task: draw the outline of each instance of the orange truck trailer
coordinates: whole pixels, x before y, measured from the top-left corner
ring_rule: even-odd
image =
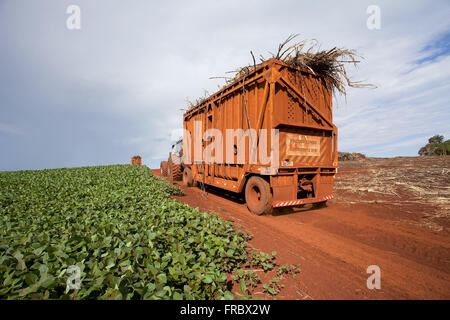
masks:
[[[247,73],[190,109],[183,115],[183,127],[184,131],[182,151],[176,154],[172,152],[167,163],[162,164],[166,172],[172,173],[172,179],[183,179],[183,183],[188,186],[196,185],[201,183],[234,192],[243,194],[249,210],[258,215],[271,212],[274,208],[312,204],[322,206],[333,197],[333,188],[337,165],[337,129],[332,120],[332,88],[329,80],[308,70],[292,66],[273,58],[257,66]],[[221,137],[209,135],[212,129],[222,133]],[[261,152],[270,156],[270,163],[260,157]],[[206,150],[210,153],[214,162],[204,156]],[[245,159],[239,157],[238,152],[245,152]],[[192,141],[195,136],[200,136],[201,141]],[[252,158],[252,152],[257,155]],[[222,153],[222,158],[216,156]]]

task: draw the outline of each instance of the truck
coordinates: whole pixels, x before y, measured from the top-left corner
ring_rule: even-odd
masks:
[[[277,208],[300,206],[307,204],[322,207],[333,197],[333,187],[338,164],[337,141],[337,129],[332,120],[332,87],[331,80],[308,69],[292,66],[276,58],[272,58],[248,70],[232,82],[186,111],[183,116],[183,139],[174,145],[168,160],[161,162],[161,173],[173,180],[182,180],[185,186],[207,185],[242,195],[250,212],[257,215],[267,214]],[[227,162],[223,159],[226,153]],[[201,139],[193,139],[192,135]],[[205,156],[209,151],[209,158]]]

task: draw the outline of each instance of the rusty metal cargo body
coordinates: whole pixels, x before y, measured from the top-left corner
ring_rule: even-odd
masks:
[[[269,176],[263,176],[270,184],[273,194],[274,207],[287,202],[303,200],[295,204],[324,201],[332,194],[334,178],[337,166],[337,130],[332,121],[332,93],[327,87],[326,80],[308,71],[293,68],[278,60],[271,59],[237,81],[227,86],[184,114],[184,129],[194,136],[195,121],[200,121],[202,134],[209,129],[215,128],[222,132],[224,159],[227,144],[240,145],[234,136],[233,142],[229,142],[225,133],[227,129],[256,130],[259,149],[260,129],[267,129],[267,147],[266,154],[270,155],[271,139],[271,129],[279,129],[279,143],[278,172]],[[246,137],[245,154],[246,163],[238,164],[237,154],[233,163],[220,163],[208,164],[203,161],[191,164],[194,180],[236,192],[241,192],[249,175],[261,175],[261,168],[268,167],[268,164],[262,164],[258,154],[256,163],[249,163],[249,137]],[[194,144],[190,145],[189,158],[193,163]],[[202,149],[206,147],[210,141],[202,141]]]

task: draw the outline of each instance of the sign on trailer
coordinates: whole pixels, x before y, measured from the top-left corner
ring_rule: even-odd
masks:
[[[321,138],[318,136],[304,135],[300,135],[291,133],[287,133],[287,155],[302,156],[320,156],[320,142]]]

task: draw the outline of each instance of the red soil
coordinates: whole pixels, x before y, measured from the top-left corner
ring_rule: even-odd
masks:
[[[297,264],[302,270],[296,277],[288,276],[280,282],[285,286],[275,298],[284,299],[450,299],[450,250],[449,213],[439,211],[435,202],[429,201],[410,203],[411,195],[405,190],[395,192],[395,199],[389,194],[340,187],[335,188],[336,198],[329,202],[326,208],[313,210],[309,207],[282,210],[267,216],[256,216],[249,213],[242,198],[208,187],[206,195],[198,188],[187,188],[176,182],[186,194],[176,199],[207,212],[217,212],[221,218],[232,221],[254,237],[249,243],[256,248],[268,253],[276,250],[279,264]],[[336,181],[357,181],[363,177],[385,167],[372,159],[363,162],[345,163],[340,167]],[[381,290],[369,290],[365,284],[369,275],[366,271],[369,265],[378,265],[381,269]],[[266,283],[274,276],[274,272],[266,273],[260,271],[261,280]],[[254,297],[269,298],[259,286],[254,292]],[[397,168],[411,163],[399,159]],[[440,199],[448,202],[448,193],[440,194]],[[447,161],[441,165],[446,171],[450,167]],[[376,161],[392,161],[388,159],[376,159]],[[433,217],[432,212],[441,212]],[[428,165],[418,166],[427,169]],[[160,170],[153,170],[156,175]],[[238,291],[235,284],[233,291]]]

